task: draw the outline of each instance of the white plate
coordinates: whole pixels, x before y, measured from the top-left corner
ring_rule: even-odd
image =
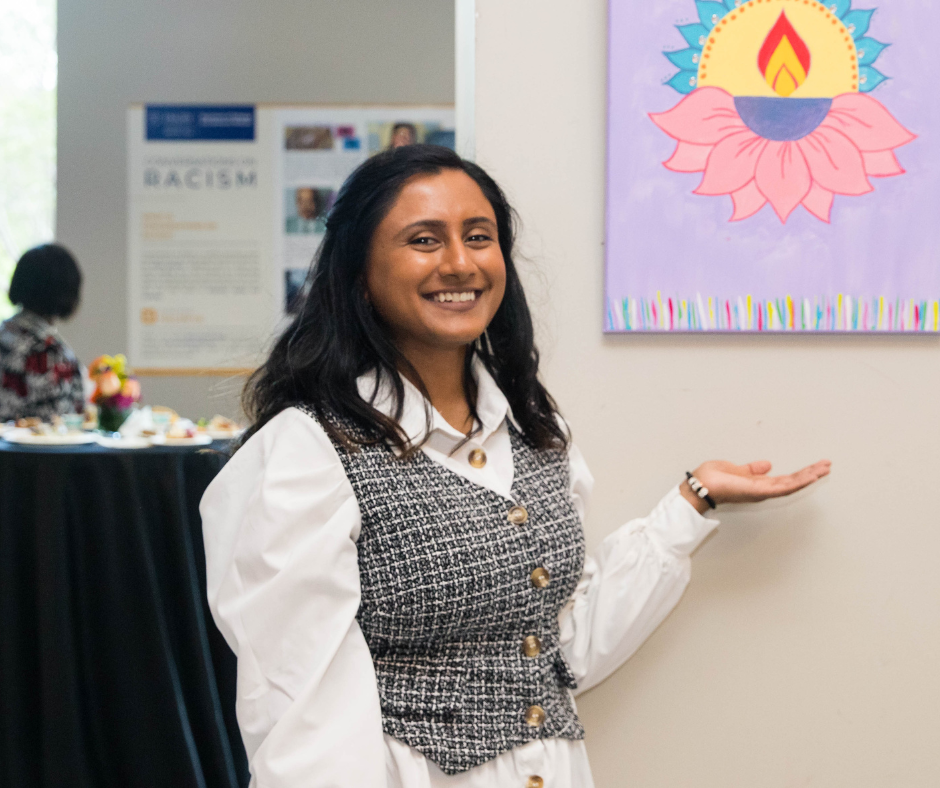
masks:
[[[150,444],[154,446],[164,445],[167,446],[196,446],[207,445],[212,442],[212,438],[208,435],[198,435],[188,438],[155,437],[150,439]]]
[[[229,440],[237,438],[241,436],[245,430],[243,429],[236,430],[206,430],[203,434],[207,435],[214,440]]]
[[[88,444],[98,442],[95,434],[83,432],[75,433],[40,435],[34,434],[30,429],[17,428],[4,434],[3,438],[12,443],[27,445],[75,445]]]
[[[152,444],[148,439],[136,437],[116,438],[101,436],[98,439],[98,444],[105,448],[116,449],[139,449],[150,448]]]

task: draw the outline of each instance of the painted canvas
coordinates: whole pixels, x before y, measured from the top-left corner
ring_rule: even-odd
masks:
[[[608,155],[605,330],[612,332],[689,331],[937,332],[940,328],[940,106],[934,57],[940,25],[940,3],[923,0],[731,0],[722,2],[610,0]]]

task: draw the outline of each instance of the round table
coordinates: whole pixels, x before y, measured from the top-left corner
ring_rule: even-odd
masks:
[[[226,460],[225,443],[202,448],[158,447],[140,450],[106,449],[96,445],[39,447],[0,442],[0,785],[46,788],[150,787],[157,788],[237,788],[248,784],[247,764],[235,717],[235,658],[212,622],[206,601],[205,564],[198,504],[204,491]]]

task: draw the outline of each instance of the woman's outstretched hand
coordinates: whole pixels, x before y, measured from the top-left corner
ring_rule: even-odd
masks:
[[[831,464],[829,460],[822,460],[790,475],[768,476],[772,464],[767,461],[758,461],[739,466],[726,461],[707,461],[694,470],[693,474],[708,490],[716,504],[729,503],[754,502],[789,495],[808,486],[829,473]],[[708,504],[691,490],[686,480],[680,487],[682,495],[703,515],[708,509]]]

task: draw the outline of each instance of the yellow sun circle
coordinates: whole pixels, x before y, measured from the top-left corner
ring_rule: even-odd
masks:
[[[717,86],[736,96],[786,96],[794,98],[830,98],[846,93],[858,91],[858,64],[856,47],[852,36],[840,19],[821,3],[814,0],[749,0],[728,14],[714,26],[704,45],[697,77],[697,87]],[[800,84],[790,83],[782,94],[779,84],[777,90],[758,64],[760,50],[783,13],[810,52],[810,67],[804,74],[796,63],[795,69],[799,74]]]

